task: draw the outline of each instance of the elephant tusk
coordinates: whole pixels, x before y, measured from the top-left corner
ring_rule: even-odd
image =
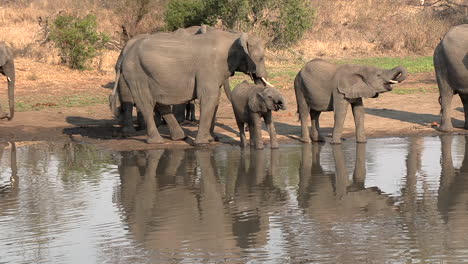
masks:
[[[264,77],[261,77],[261,79],[264,83],[265,85],[270,87],[274,87],[272,84],[267,81],[266,80]]]
[[[11,81],[10,77],[7,77],[8,82],[12,82]]]
[[[393,80],[389,80],[389,83],[394,84],[400,83],[397,81]]]

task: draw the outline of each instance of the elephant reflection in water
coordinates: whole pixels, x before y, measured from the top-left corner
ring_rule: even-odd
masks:
[[[229,158],[228,173],[226,183],[226,202],[229,206],[229,211],[233,218],[232,229],[237,241],[237,245],[242,248],[258,247],[267,244],[269,222],[269,218],[267,208],[278,201],[285,200],[285,192],[274,186],[273,179],[277,177],[276,173],[278,173],[279,153],[278,149],[271,149],[269,158],[266,151],[259,149],[251,149],[249,154],[242,152],[235,152],[238,156]],[[265,167],[270,160],[268,167]],[[246,159],[249,155],[249,160]]]
[[[246,161],[240,160],[238,171],[228,167],[224,185],[220,181],[214,158],[214,149],[185,150],[181,149],[171,149],[132,153],[123,153],[120,167],[121,187],[116,200],[122,206],[129,229],[137,242],[141,243],[148,249],[164,253],[176,253],[182,249],[186,252],[197,252],[201,249],[208,252],[219,253],[240,253],[242,248],[265,243],[268,217],[261,209],[263,201],[247,194],[256,191],[256,186],[261,186],[264,191],[263,197],[270,195],[271,177],[265,177],[265,156],[262,151],[252,152],[250,168],[246,171]],[[272,160],[276,162],[278,153],[274,151]],[[272,176],[273,168],[268,175]]]
[[[7,184],[2,185],[3,180],[0,177],[0,198],[4,195],[2,194],[7,194],[12,192],[16,192],[18,188],[19,180],[17,173],[16,150],[16,143],[14,142],[9,143],[11,144],[5,143],[0,143],[0,162],[1,162],[4,155],[4,151],[9,148],[10,156],[10,167],[11,173],[9,181]],[[2,172],[6,171],[6,168],[2,168],[1,163],[0,166],[0,172]]]
[[[316,215],[313,217],[323,217],[328,219],[330,216],[342,219],[352,219],[356,214],[365,213],[369,215],[382,215],[394,213],[393,206],[394,203],[390,197],[383,195],[377,187],[366,188],[364,184],[366,175],[365,156],[366,148],[366,144],[356,143],[356,155],[355,166],[352,181],[349,180],[346,168],[344,152],[341,145],[333,145],[333,155],[335,162],[335,172],[324,171],[320,162],[320,150],[321,146],[316,144],[304,144],[302,147],[302,161],[300,169],[300,176],[298,202],[307,215],[317,210],[325,213]]]
[[[466,233],[468,229],[467,223],[468,219],[468,154],[468,136],[464,137],[465,145],[465,151],[463,160],[460,168],[456,169],[453,164],[452,151],[452,146],[453,136],[448,135],[440,137],[441,141],[442,154],[441,155],[441,175],[440,184],[438,192],[438,199],[437,206],[439,211],[442,215],[443,219],[450,224],[450,229],[464,231],[459,233],[452,232],[458,236],[463,236],[468,245],[466,238]]]

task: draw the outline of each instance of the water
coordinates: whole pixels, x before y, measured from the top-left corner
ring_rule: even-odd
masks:
[[[450,263],[468,261],[468,159],[468,138],[462,136],[373,139],[364,145],[346,141],[342,146],[322,145],[287,145],[278,150],[242,151],[237,147],[221,147],[214,149],[178,149],[126,152],[121,153],[98,150],[91,145],[35,143],[22,142],[0,145],[0,263],[434,263]]]

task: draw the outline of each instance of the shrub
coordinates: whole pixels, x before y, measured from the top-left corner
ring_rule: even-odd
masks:
[[[171,31],[175,30],[179,28],[183,28],[195,25],[208,24],[212,24],[209,20],[209,15],[204,9],[205,5],[202,0],[171,0],[167,6],[164,14],[164,18],[166,25],[167,30]]]
[[[95,15],[88,15],[83,18],[70,15],[60,15],[54,20],[49,37],[59,49],[62,62],[72,68],[82,70],[86,69],[89,62],[99,54],[99,52],[110,39],[110,37],[106,34],[97,32],[97,23]]]
[[[238,31],[253,31],[268,40],[268,46],[273,47],[287,47],[297,42],[312,25],[315,13],[308,0],[192,0],[173,0],[168,3],[164,16],[166,24],[168,30],[174,30],[178,28],[204,24],[212,25],[220,21],[225,28]]]

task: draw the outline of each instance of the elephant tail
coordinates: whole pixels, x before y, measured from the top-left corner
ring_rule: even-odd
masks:
[[[120,70],[119,68],[116,72],[116,78],[114,84],[113,90],[111,94],[110,96],[109,94],[109,106],[112,113],[117,119],[119,119],[121,111],[121,104],[120,97],[118,93],[118,84],[120,77]]]

